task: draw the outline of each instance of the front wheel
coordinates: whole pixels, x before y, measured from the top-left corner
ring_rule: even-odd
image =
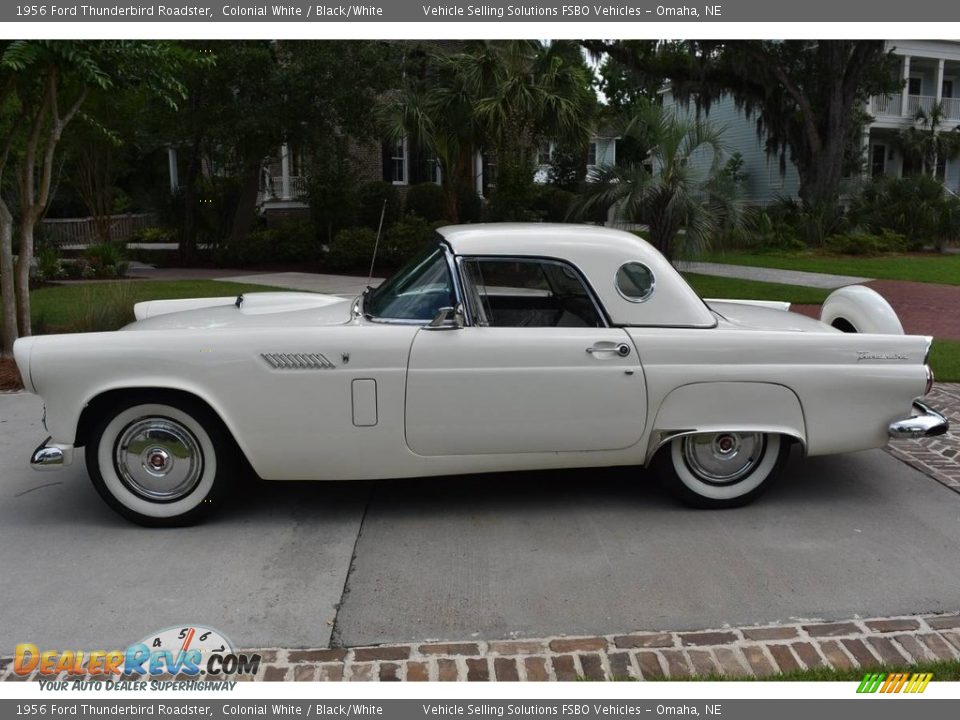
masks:
[[[684,503],[698,508],[728,508],[747,504],[764,492],[783,468],[789,449],[789,444],[783,436],[776,434],[732,432],[694,434],[676,438],[659,452],[654,463],[655,469],[662,482]]]
[[[229,435],[219,419],[200,403],[183,400],[158,402],[130,399],[107,411],[94,428],[86,448],[87,468],[94,487],[111,508],[133,522],[149,527],[181,526],[195,523],[204,517],[222,498],[229,478]]]

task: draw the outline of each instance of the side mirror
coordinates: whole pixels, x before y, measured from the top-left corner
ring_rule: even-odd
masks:
[[[465,326],[464,313],[462,305],[458,305],[456,308],[448,306],[440,308],[434,318],[425,327],[426,330],[452,330],[461,329]]]

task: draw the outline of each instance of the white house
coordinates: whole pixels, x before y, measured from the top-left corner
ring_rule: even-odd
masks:
[[[904,83],[902,92],[869,98],[865,109],[872,119],[865,127],[862,139],[865,159],[864,174],[868,178],[885,175],[899,177],[916,172],[897,149],[895,141],[897,132],[912,125],[918,109],[928,110],[940,103],[943,109],[942,131],[953,131],[960,123],[960,41],[890,40],[885,44],[899,59],[899,70]],[[764,205],[781,197],[797,197],[799,179],[795,166],[788,161],[785,172],[781,172],[779,158],[766,154],[764,137],[758,136],[755,118],[749,118],[736,107],[732,97],[725,96],[711,106],[709,120],[723,131],[723,139],[729,155],[739,151],[744,161],[743,169],[748,175],[745,185],[746,201]],[[960,157],[941,162],[937,176],[952,193],[960,193]],[[664,107],[676,106],[668,88],[664,93]]]

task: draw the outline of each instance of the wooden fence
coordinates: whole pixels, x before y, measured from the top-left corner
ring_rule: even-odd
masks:
[[[48,218],[41,221],[42,231],[46,237],[61,246],[80,245],[84,246],[98,243],[102,241],[97,232],[96,220],[90,216],[83,218]],[[119,214],[110,217],[110,237],[113,242],[128,242],[135,231],[156,225],[157,219],[155,215],[147,213],[141,214]]]

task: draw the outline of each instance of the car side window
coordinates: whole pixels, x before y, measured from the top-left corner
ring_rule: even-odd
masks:
[[[475,324],[493,327],[604,327],[604,322],[591,295],[577,272],[563,263],[551,260],[512,258],[466,258],[461,263],[467,289],[466,293]]]

